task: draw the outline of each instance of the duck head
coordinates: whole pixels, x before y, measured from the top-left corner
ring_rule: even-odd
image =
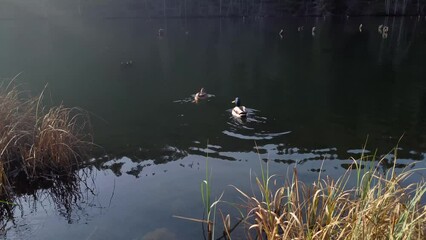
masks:
[[[236,106],[240,107],[241,105],[241,101],[237,96],[234,101],[232,101],[233,104],[234,102]]]

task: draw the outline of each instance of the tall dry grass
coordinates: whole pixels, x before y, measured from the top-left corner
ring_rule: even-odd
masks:
[[[50,108],[43,107],[42,100],[43,93],[38,97],[29,97],[21,91],[15,86],[0,84],[0,161],[1,165],[0,172],[0,180],[17,175],[23,172],[30,178],[39,176],[47,172],[66,172],[78,166],[86,156],[87,151],[92,144],[92,140],[88,126],[89,121],[88,116],[85,112],[77,108],[67,108],[61,105]],[[6,180],[0,182],[4,188]]]
[[[381,239],[403,240],[407,239],[426,239],[426,183],[423,177],[419,182],[410,183],[410,176],[426,169],[415,168],[415,162],[402,169],[398,169],[397,151],[398,147],[394,147],[392,155],[386,155],[377,161],[375,154],[369,156],[363,155],[358,159],[352,159],[353,163],[343,175],[337,179],[322,175],[320,170],[317,180],[309,184],[299,181],[297,169],[293,169],[291,176],[280,183],[277,175],[269,176],[269,168],[261,163],[261,176],[255,178],[258,189],[258,194],[249,194],[234,186],[233,187],[243,198],[243,203],[233,203],[222,201],[223,194],[212,203],[210,202],[211,188],[209,181],[210,177],[206,166],[206,178],[202,183],[201,192],[206,215],[202,219],[177,216],[175,217],[203,224],[204,239],[214,240],[215,232],[221,234],[218,239],[231,239],[235,230],[239,229],[237,234],[241,237],[241,222],[244,226],[243,231],[246,239],[264,240],[305,239],[311,240],[336,239],[370,240]],[[221,211],[219,204],[224,204],[236,207],[238,221],[231,223],[231,216]],[[392,166],[383,168],[388,157],[393,157]],[[217,222],[215,217],[218,209],[222,221]],[[224,227],[223,232],[219,231],[220,226]],[[350,188],[348,183],[355,186]]]
[[[380,164],[384,159],[377,161],[371,156],[363,156],[353,164],[356,174],[356,186],[352,188],[346,187],[352,171],[348,170],[343,176],[336,180],[319,175],[317,180],[311,184],[305,184],[300,181],[295,168],[291,178],[275,190],[271,190],[276,180],[276,176],[268,176],[264,181],[258,178],[256,179],[260,192],[260,196],[247,194],[236,188],[245,200],[244,206],[246,210],[244,220],[248,229],[247,233],[249,239],[402,239],[426,239],[426,207],[424,203],[424,195],[426,191],[426,185],[424,181],[408,184],[406,180],[417,171],[407,168],[398,174],[395,167],[397,161],[395,153],[394,167],[384,173],[380,173],[375,164]],[[363,169],[362,165],[370,165]]]
[[[63,215],[67,217],[68,221],[72,221],[73,207],[81,197],[80,184],[80,171],[76,171],[88,156],[88,152],[93,145],[90,130],[88,114],[79,108],[67,108],[62,105],[50,107],[45,107],[43,103],[43,92],[37,97],[30,97],[28,93],[19,90],[12,79],[8,84],[0,83],[0,232],[4,232],[6,227],[14,216],[14,209],[22,196],[37,196],[36,190],[48,186],[51,198]]]
[[[37,120],[35,132],[32,138],[33,144],[25,153],[24,163],[30,168],[35,169],[62,169],[66,170],[74,167],[78,165],[80,160],[85,157],[86,152],[92,141],[91,137],[87,133],[88,118],[83,111],[77,108],[67,108],[61,105],[49,109],[46,113],[41,115]]]

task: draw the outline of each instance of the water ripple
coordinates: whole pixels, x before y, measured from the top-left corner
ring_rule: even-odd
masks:
[[[245,140],[269,140],[274,138],[275,137],[288,134],[292,132],[290,131],[283,132],[277,133],[254,133],[254,135],[246,135],[234,132],[228,131],[229,130],[224,130],[222,133],[229,136]]]
[[[182,104],[189,103],[198,103],[196,102],[195,102],[194,97],[195,99],[195,94],[193,94],[189,97],[187,97],[183,99],[174,100],[173,103],[178,103]],[[207,94],[207,97],[206,98],[199,101],[199,102],[204,101],[210,101],[211,97],[212,98],[216,96],[213,94]]]
[[[270,140],[276,137],[284,135],[291,133],[291,131],[276,132],[268,130],[263,129],[268,126],[268,121],[267,117],[262,116],[258,115],[259,111],[255,109],[247,108],[247,118],[237,118],[230,116],[229,121],[226,122],[230,129],[223,130],[222,133],[228,136],[245,140]],[[227,111],[231,115],[232,109],[228,109]]]

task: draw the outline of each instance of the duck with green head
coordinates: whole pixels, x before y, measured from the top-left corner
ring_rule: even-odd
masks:
[[[247,117],[247,112],[246,107],[241,105],[241,101],[237,96],[234,101],[231,103],[235,103],[235,106],[232,111],[232,115],[235,117],[239,118],[243,118]]]

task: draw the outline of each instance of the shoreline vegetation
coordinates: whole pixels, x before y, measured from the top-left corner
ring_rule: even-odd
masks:
[[[221,0],[166,0],[162,1],[150,0],[141,1],[129,0],[80,1],[64,0],[58,0],[53,3],[45,1],[24,1],[25,3],[18,5],[14,4],[13,1],[6,1],[2,6],[2,11],[0,11],[0,19],[38,17],[78,16],[112,18],[130,18],[134,17],[159,18],[167,18],[210,17],[272,17],[295,16],[405,16],[424,16],[426,13],[426,1],[388,0],[310,0],[303,1],[293,0],[243,1]]]
[[[208,172],[203,182],[202,197],[204,208],[204,219],[198,219],[176,216],[178,218],[203,223],[204,239],[232,239],[234,230],[240,237],[244,234],[246,239],[266,239],[270,240],[285,239],[426,239],[426,183],[423,177],[421,181],[412,183],[409,178],[423,169],[414,167],[415,163],[410,164],[403,169],[398,169],[397,156],[397,146],[387,155],[378,159],[374,155],[363,155],[358,159],[351,159],[353,162],[350,168],[338,179],[333,179],[319,171],[317,180],[309,184],[300,181],[296,167],[284,178],[269,174],[268,165],[261,162],[261,176],[255,178],[257,188],[250,194],[234,186],[230,185],[241,196],[242,202],[237,203],[222,201],[224,192],[210,205],[205,205],[212,200],[206,198],[205,192],[210,193]],[[389,157],[393,158],[393,166],[386,170],[381,169],[381,164]],[[232,217],[221,209],[221,204],[224,209],[234,208],[236,216]]]
[[[94,145],[90,131],[90,121],[86,112],[78,108],[68,108],[61,104],[57,106],[47,107],[43,104],[43,92],[37,97],[29,97],[27,93],[19,90],[18,86],[14,86],[14,81],[20,74],[7,83],[3,81],[0,85],[0,199],[7,204],[13,204],[15,184],[22,185],[22,182],[28,183],[26,188],[32,188],[28,186],[43,184],[47,181],[55,182],[62,177],[66,178],[75,177],[76,172],[84,163],[87,158],[90,148]]]

